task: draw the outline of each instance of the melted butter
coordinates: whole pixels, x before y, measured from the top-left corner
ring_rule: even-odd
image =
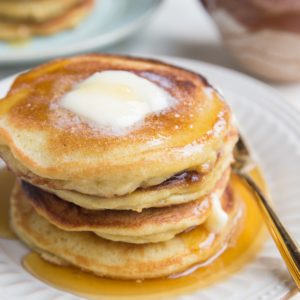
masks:
[[[104,71],[95,73],[79,84],[62,98],[60,105],[85,119],[103,127],[107,126],[114,131],[131,126],[136,123],[144,119],[147,114],[158,112],[168,107],[171,103],[171,96],[158,86],[148,80],[138,76],[133,73],[126,71]]]
[[[235,194],[242,198],[245,204],[245,218],[243,226],[239,235],[232,245],[227,250],[223,249],[212,258],[201,265],[197,265],[181,274],[174,275],[169,278],[146,280],[140,282],[134,281],[116,280],[101,278],[94,275],[83,272],[76,268],[72,267],[60,267],[45,261],[37,254],[32,252],[25,257],[23,262],[24,266],[32,275],[54,287],[91,299],[115,299],[121,297],[124,299],[153,299],[156,297],[160,299],[192,292],[224,279],[231,274],[239,270],[254,257],[261,248],[266,237],[266,230],[258,208],[253,197],[237,176],[233,175],[231,179],[231,184]],[[185,241],[196,253],[198,249],[213,242],[215,236],[213,233],[207,234],[202,230],[198,232],[197,229],[187,232]],[[257,183],[263,188],[265,188],[264,182],[258,170],[253,170],[252,174]]]
[[[207,228],[209,232],[214,232],[216,233],[221,231],[226,225],[228,220],[228,216],[226,212],[223,209],[221,204],[221,200],[216,194],[212,194],[212,210],[208,218],[205,223],[205,227]]]
[[[14,184],[14,176],[2,166],[2,169],[0,164],[0,238],[4,238],[11,239],[15,238],[15,235],[10,228],[9,223],[9,200],[10,194]]]

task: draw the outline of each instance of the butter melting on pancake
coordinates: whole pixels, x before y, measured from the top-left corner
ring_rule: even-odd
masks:
[[[61,102],[61,106],[80,116],[84,119],[90,121],[103,128],[108,127],[112,132],[117,133],[122,129],[127,128],[144,119],[146,115],[153,113],[157,113],[169,107],[175,101],[168,93],[152,82],[146,79],[127,71],[107,70],[108,71],[98,72],[92,75],[79,84],[62,98]]]
[[[203,166],[214,165],[220,150],[226,146],[226,160],[231,160],[231,152],[237,137],[229,108],[217,92],[210,87],[206,80],[199,75],[184,69],[157,61],[111,55],[85,55],[53,61],[40,66],[18,76],[5,99],[0,103],[0,107],[11,102],[10,109],[3,108],[0,118],[0,150],[10,168],[19,176],[36,185],[41,185],[53,190],[74,191],[83,194],[99,196],[105,198],[128,195],[138,190],[156,186],[172,177],[185,171],[195,171],[203,175]],[[143,118],[143,122],[138,122],[138,126],[133,125],[127,134],[117,135],[109,133],[81,121],[79,116],[60,106],[63,98],[83,82],[95,74],[113,70],[129,72],[154,85],[176,100],[170,106],[155,113],[147,113]],[[199,195],[189,197],[189,201],[197,199]],[[215,176],[212,187],[221,176]],[[164,200],[160,194],[160,200]]]

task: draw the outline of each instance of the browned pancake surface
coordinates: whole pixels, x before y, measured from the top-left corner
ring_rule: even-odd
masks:
[[[52,225],[36,213],[33,208],[24,197],[22,192],[17,185],[11,198],[12,210],[12,225],[19,237],[38,252],[46,254],[42,257],[46,258],[50,255],[56,257],[55,262],[65,262],[101,276],[126,279],[137,279],[161,277],[180,272],[193,265],[205,261],[223,249],[236,234],[243,220],[243,203],[231,193],[226,191],[222,201],[223,205],[229,215],[228,223],[221,232],[215,234],[213,239],[204,226],[198,226],[194,229],[183,233],[166,242],[143,244],[133,244],[109,241],[87,232],[70,232],[64,231]]]
[[[144,187],[158,184],[179,172],[201,170],[216,160],[218,152],[232,134],[236,140],[236,133],[231,120],[231,112],[218,93],[211,88],[203,77],[192,72],[157,61],[118,56],[89,54],[55,61],[36,68],[19,76],[14,83],[8,95],[0,104],[0,143],[8,147],[13,156],[25,169],[20,169],[21,173],[33,173],[49,181],[53,180],[56,189],[76,190],[83,193],[110,197],[130,193],[140,186]],[[174,105],[159,114],[149,114],[143,122],[132,128],[126,134],[116,135],[80,119],[80,117],[59,106],[61,98],[80,82],[93,74],[105,70],[123,70],[132,72],[155,83],[173,96],[176,100]]]

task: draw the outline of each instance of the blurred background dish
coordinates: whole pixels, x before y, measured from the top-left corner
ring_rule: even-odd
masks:
[[[47,0],[43,0],[39,1],[31,0],[25,2],[19,1],[14,1],[0,0],[0,39],[6,41],[13,43],[26,42],[31,38],[35,36],[46,36],[60,32],[69,29],[75,28],[83,20],[84,20],[94,7],[94,0],[67,0],[63,1],[55,0],[51,1]]]
[[[300,1],[288,0],[246,0],[242,1],[236,0],[202,0],[203,4],[214,20],[217,25],[225,44],[237,61],[247,70],[254,74],[266,79],[285,82],[300,80],[300,60],[299,56],[300,48]]]
[[[40,1],[32,0],[23,1],[13,0],[0,0],[0,17],[8,19],[12,21],[27,22],[42,22],[51,19],[60,15],[71,8],[86,0],[66,0],[62,1],[56,0],[38,0]]]
[[[91,12],[88,11],[92,8],[93,0],[86,0],[81,3],[83,9],[79,11],[77,15],[54,24],[49,20],[42,23],[43,25],[26,26],[18,29],[15,24],[15,19],[22,20],[34,19],[45,20],[56,14],[55,5],[50,5],[52,12],[46,15],[44,8],[41,15],[39,10],[19,11],[13,10],[10,14],[8,9],[5,10],[6,14],[0,12],[0,39],[11,40],[17,40],[17,42],[10,42],[4,41],[0,42],[0,64],[10,64],[31,63],[37,61],[49,59],[54,57],[73,54],[79,52],[88,51],[101,48],[117,42],[128,36],[140,27],[156,9],[161,1],[159,0],[119,0],[115,1],[107,0],[94,0],[95,4]],[[51,34],[52,33],[59,32],[50,36],[36,37],[29,39],[30,36]],[[0,6],[7,2],[7,5],[13,1],[0,0]],[[80,24],[73,29],[60,32],[59,31],[76,26],[80,21]],[[45,22],[52,23],[47,25]]]

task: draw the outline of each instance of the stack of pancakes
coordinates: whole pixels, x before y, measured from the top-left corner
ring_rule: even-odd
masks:
[[[86,55],[50,62],[18,76],[6,97],[0,103],[0,154],[9,168],[18,178],[11,200],[11,224],[17,235],[46,259],[58,264],[69,264],[102,276],[127,279],[153,278],[178,273],[195,264],[204,262],[226,248],[236,231],[242,219],[243,204],[233,194],[229,182],[233,148],[237,139],[237,133],[232,121],[231,111],[218,93],[198,74],[157,61],[105,55]],[[176,100],[175,104],[158,114],[150,114],[140,123],[121,135],[111,134],[60,106],[61,99],[78,84],[95,73],[106,70],[122,70],[131,72],[152,82],[167,92]],[[221,225],[215,212],[220,209],[227,215],[227,221]]]
[[[89,13],[93,6],[94,0],[30,0],[26,1],[20,0],[0,0],[0,39],[9,41],[22,40],[38,35],[50,35],[66,29],[72,28],[75,26]]]

